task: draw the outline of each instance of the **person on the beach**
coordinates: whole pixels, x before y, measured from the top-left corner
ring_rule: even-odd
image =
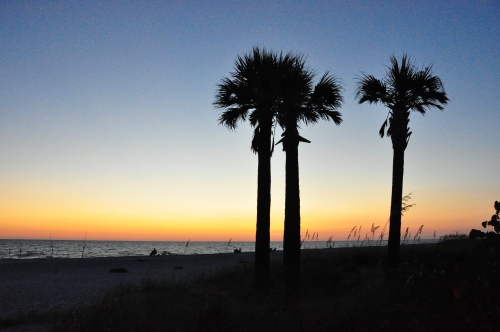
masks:
[[[152,252],[151,251],[150,256],[156,256],[157,254],[157,250],[154,248]]]

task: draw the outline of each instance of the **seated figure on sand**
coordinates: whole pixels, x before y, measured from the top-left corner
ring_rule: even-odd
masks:
[[[150,256],[156,256],[157,254],[157,250],[154,248],[152,252],[151,251]]]

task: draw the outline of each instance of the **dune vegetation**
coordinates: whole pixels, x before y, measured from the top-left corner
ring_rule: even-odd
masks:
[[[416,331],[454,330],[459,331],[492,331],[500,329],[500,257],[498,240],[471,240],[464,236],[450,236],[436,244],[401,245],[401,267],[387,270],[387,247],[355,247],[317,250],[303,249],[300,292],[290,295],[286,290],[281,260],[271,261],[271,284],[266,290],[256,286],[251,264],[242,264],[238,268],[222,270],[217,273],[182,282],[148,279],[138,286],[122,284],[108,293],[102,300],[87,308],[81,308],[68,312],[53,312],[40,316],[26,316],[10,324],[33,320],[50,323],[55,331],[310,331],[350,330],[391,331],[395,330]],[[0,327],[9,325],[5,320]]]

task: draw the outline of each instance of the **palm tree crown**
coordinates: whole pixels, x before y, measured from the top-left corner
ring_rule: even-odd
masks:
[[[303,56],[299,56],[284,76],[283,97],[282,101],[279,106],[277,117],[278,124],[285,130],[282,135],[283,150],[286,151],[288,137],[296,136],[300,141],[309,143],[309,141],[298,135],[299,123],[303,123],[307,125],[316,123],[320,120],[333,121],[337,126],[342,122],[341,113],[335,110],[341,107],[343,101],[342,92],[342,87],[338,80],[327,72],[322,77],[314,87],[313,82],[315,75],[313,71],[305,67],[305,60]]]
[[[442,83],[440,78],[431,74],[432,66],[428,66],[420,70],[416,68],[407,55],[403,55],[400,65],[395,56],[391,56],[390,60],[391,64],[388,68],[387,74],[385,78],[380,80],[371,75],[363,74],[359,80],[356,94],[359,104],[366,102],[373,103],[380,103],[389,108],[389,113],[379,132],[380,136],[383,137],[385,133],[385,128],[389,125],[386,136],[393,137],[393,145],[396,138],[400,140],[404,138],[404,142],[398,142],[402,147],[406,148],[411,134],[410,130],[402,131],[397,127],[396,122],[404,124],[408,118],[410,111],[416,111],[424,115],[428,109],[435,107],[440,110],[444,109],[442,105],[447,104],[448,100]]]
[[[255,47],[252,52],[238,57],[235,63],[235,70],[231,74],[232,78],[224,78],[217,86],[216,97],[213,104],[216,108],[225,110],[219,116],[219,123],[231,129],[236,129],[238,121],[245,121],[248,117],[250,124],[255,128],[251,148],[257,154],[260,130],[263,122],[270,123],[274,120],[283,89],[284,75],[284,69],[296,60],[293,53],[281,54]]]

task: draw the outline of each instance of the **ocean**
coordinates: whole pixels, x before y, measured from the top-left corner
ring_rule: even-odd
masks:
[[[255,242],[190,242],[150,241],[93,241],[71,240],[32,240],[0,239],[0,259],[24,259],[47,258],[81,258],[134,256],[147,256],[155,247],[158,254],[169,255],[190,255],[224,253],[231,253],[240,248],[242,252],[255,252]],[[327,248],[330,244],[333,248],[359,246],[387,245],[387,241],[383,241],[380,245],[375,239],[369,242],[363,241],[338,241],[330,242],[315,240],[302,242],[302,250]],[[406,241],[407,244],[418,243],[434,243],[439,241],[432,239],[422,239],[417,241]],[[270,247],[279,251],[283,249],[283,242],[272,242]]]

